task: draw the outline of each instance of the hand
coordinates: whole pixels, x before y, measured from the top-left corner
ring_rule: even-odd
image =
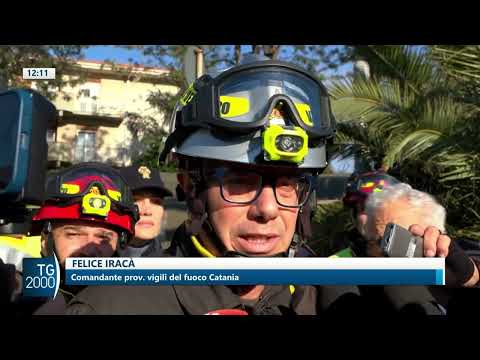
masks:
[[[424,257],[431,257],[437,256],[446,258],[446,284],[456,286],[460,285],[466,287],[471,287],[476,285],[480,278],[480,274],[476,265],[458,245],[454,244],[449,236],[442,234],[436,227],[430,226],[426,228],[416,224],[409,227],[409,231],[416,236],[422,236],[424,241]]]
[[[448,255],[451,242],[451,238],[447,235],[441,233],[439,229],[433,226],[424,227],[417,224],[409,226],[409,230],[413,235],[423,237],[424,255],[426,257],[433,257],[437,256],[446,258]]]

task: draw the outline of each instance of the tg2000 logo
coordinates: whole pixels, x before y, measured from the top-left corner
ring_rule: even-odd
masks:
[[[23,258],[23,296],[36,297],[41,297],[54,298],[58,291],[60,283],[60,270],[58,261],[54,255],[46,258]]]

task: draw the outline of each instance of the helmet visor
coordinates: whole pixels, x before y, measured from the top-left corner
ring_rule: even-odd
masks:
[[[221,80],[218,86],[218,116],[223,119],[231,121],[233,127],[235,123],[240,124],[257,123],[264,126],[272,117],[272,106],[279,107],[288,105],[295,118],[296,123],[307,131],[320,131],[330,128],[330,112],[328,96],[325,89],[321,87],[319,83],[306,75],[291,70],[274,68],[259,68],[248,72],[236,73]],[[275,97],[280,99],[277,104]],[[278,95],[282,95],[281,99]]]
[[[382,191],[386,188],[400,183],[398,180],[388,175],[384,175],[380,176],[376,175],[369,176],[365,176],[360,178],[357,184],[357,191],[368,194]]]

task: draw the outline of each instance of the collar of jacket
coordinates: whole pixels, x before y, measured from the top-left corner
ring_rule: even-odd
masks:
[[[186,312],[192,315],[202,315],[216,310],[225,309],[242,309],[253,315],[281,315],[291,311],[292,296],[290,293],[288,286],[270,286],[266,285],[264,290],[258,301],[252,305],[246,305],[239,296],[233,292],[230,287],[221,285],[213,286],[206,286],[174,285],[174,290],[179,301]]]

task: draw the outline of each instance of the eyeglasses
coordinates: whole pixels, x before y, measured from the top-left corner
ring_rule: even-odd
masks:
[[[216,168],[206,177],[218,181],[222,198],[227,202],[231,203],[244,205],[252,203],[258,198],[265,185],[270,185],[274,191],[275,199],[280,206],[290,208],[297,208],[301,207],[305,204],[309,197],[312,185],[312,177],[309,175],[291,175],[287,176],[283,175],[275,176],[237,169]]]

